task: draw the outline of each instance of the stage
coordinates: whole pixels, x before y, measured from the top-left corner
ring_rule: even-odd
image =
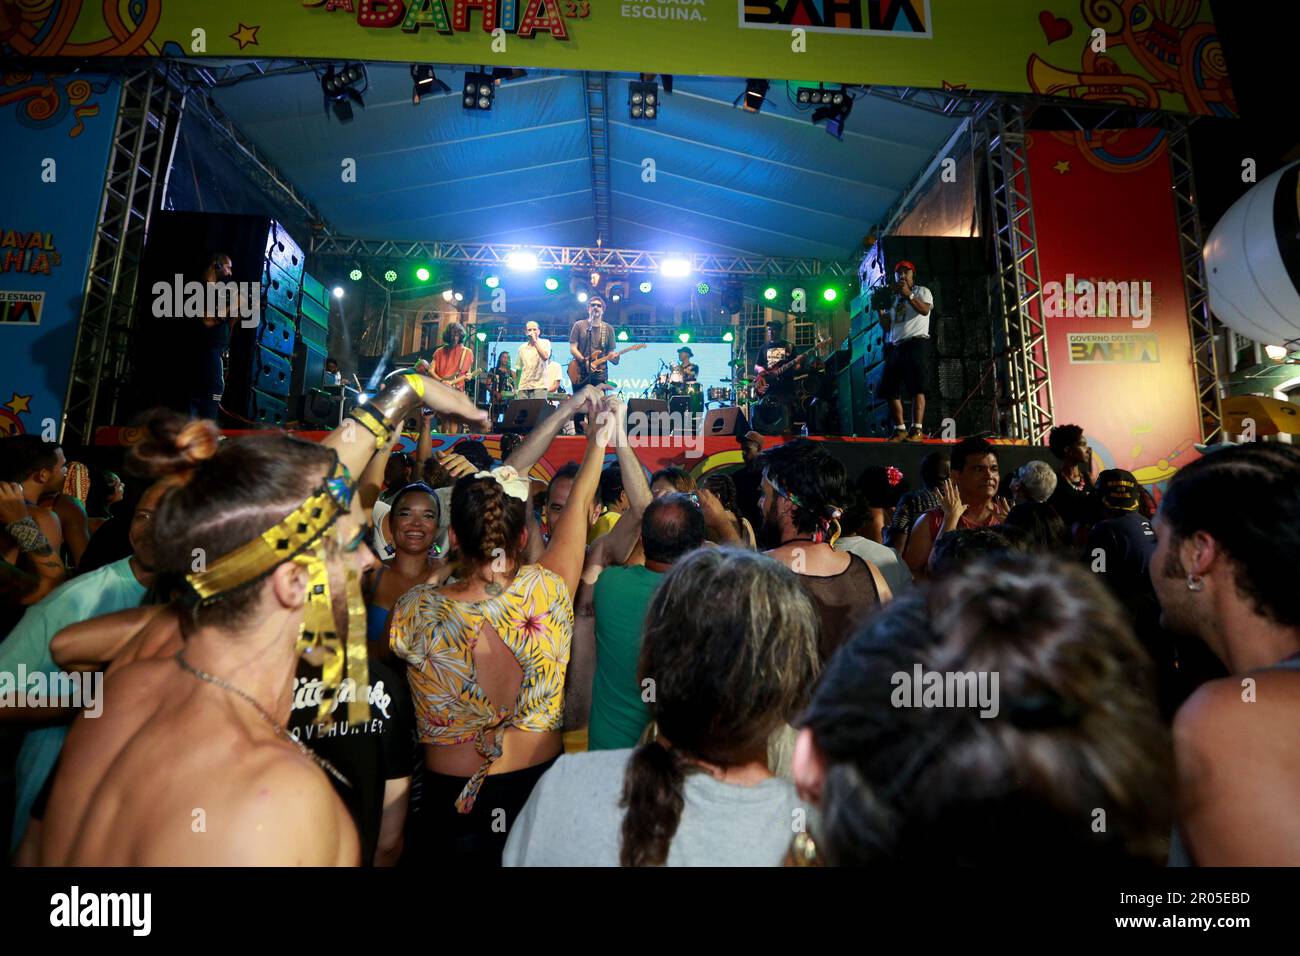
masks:
[[[682,467],[697,479],[714,470],[731,471],[743,465],[737,437],[708,435],[693,437],[674,436],[636,442],[633,449],[648,474],[671,465]],[[843,463],[852,481],[870,466],[896,467],[903,473],[906,490],[919,487],[920,462],[928,453],[951,448],[954,442],[939,440],[894,443],[879,438],[811,437]],[[580,436],[558,436],[531,472],[532,477],[547,481],[560,467],[571,461],[582,461],[587,440]],[[1003,475],[1034,459],[1057,463],[1047,448],[1003,439],[992,439]],[[131,428],[107,427],[96,432],[96,463],[106,467],[118,466],[125,449],[135,439]],[[501,459],[501,435],[452,435],[436,434],[432,436],[434,451],[451,451],[459,441],[482,441],[496,462]],[[321,431],[223,430],[225,437],[289,434],[311,441],[319,441],[329,433]],[[414,453],[418,435],[405,432],[398,444],[402,450]],[[764,447],[772,447],[799,436],[763,436]],[[612,449],[606,455],[610,463],[616,458]]]

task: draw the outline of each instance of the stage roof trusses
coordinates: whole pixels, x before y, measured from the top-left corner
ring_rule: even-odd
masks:
[[[528,251],[536,255],[539,269],[578,269],[618,275],[658,273],[665,260],[681,258],[691,261],[691,275],[742,278],[808,278],[856,275],[858,260],[825,260],[796,257],[730,256],[707,254],[683,255],[655,251],[588,247],[497,245],[450,242],[410,242],[362,239],[320,235],[313,236],[309,251],[317,256],[343,258],[350,261],[377,260],[389,263],[408,262],[436,262],[483,267],[506,267],[509,254]]]

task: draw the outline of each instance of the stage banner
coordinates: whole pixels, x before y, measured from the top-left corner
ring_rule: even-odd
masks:
[[[1083,133],[1034,132],[1028,150],[1053,397],[1055,422],[1083,425],[1094,454],[1095,468],[1124,468],[1145,484],[1159,486],[1197,455],[1193,446],[1201,436],[1169,156],[1164,131],[1145,129]]]
[[[119,97],[119,82],[110,76],[6,73],[0,86],[0,149],[6,174],[0,181],[0,435],[31,433],[57,437],[72,362],[92,240],[99,213],[109,149]]]
[[[1236,106],[1207,0],[833,0],[278,0],[101,0],[46,0],[0,6],[0,33],[7,55],[72,57],[145,55],[182,57],[319,58],[746,77],[782,80],[1042,94],[1206,114],[1235,115]]]

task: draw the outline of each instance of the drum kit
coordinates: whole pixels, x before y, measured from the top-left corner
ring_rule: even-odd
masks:
[[[661,370],[651,388],[654,398],[668,402],[670,410],[688,412],[694,414],[703,414],[705,401],[702,383],[695,381],[688,381],[682,368],[668,365],[661,360]],[[710,389],[710,401],[713,401],[712,394],[717,389]]]

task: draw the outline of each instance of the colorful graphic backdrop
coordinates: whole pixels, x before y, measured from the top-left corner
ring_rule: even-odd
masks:
[[[1133,472],[1145,485],[1163,482],[1197,455],[1192,445],[1200,439],[1193,366],[1168,154],[1161,130],[1094,131],[1093,135],[1037,132],[1029,140],[1029,158],[1042,283],[1091,282],[1150,282],[1150,324],[1115,315],[1085,317],[1060,315],[1046,319],[1055,422],[1084,425],[1099,468],[1119,467]]]
[[[3,146],[5,176],[0,181],[0,434],[41,433],[47,421],[60,421],[73,355],[92,239],[98,215],[118,98],[118,80],[105,76],[7,73],[0,88],[0,142]]]
[[[341,58],[583,70],[637,71],[1049,94],[1192,112],[1235,115],[1235,104],[1207,0],[832,0],[279,0],[99,0],[37,0],[0,6],[0,36],[7,55],[68,57],[144,55]]]

